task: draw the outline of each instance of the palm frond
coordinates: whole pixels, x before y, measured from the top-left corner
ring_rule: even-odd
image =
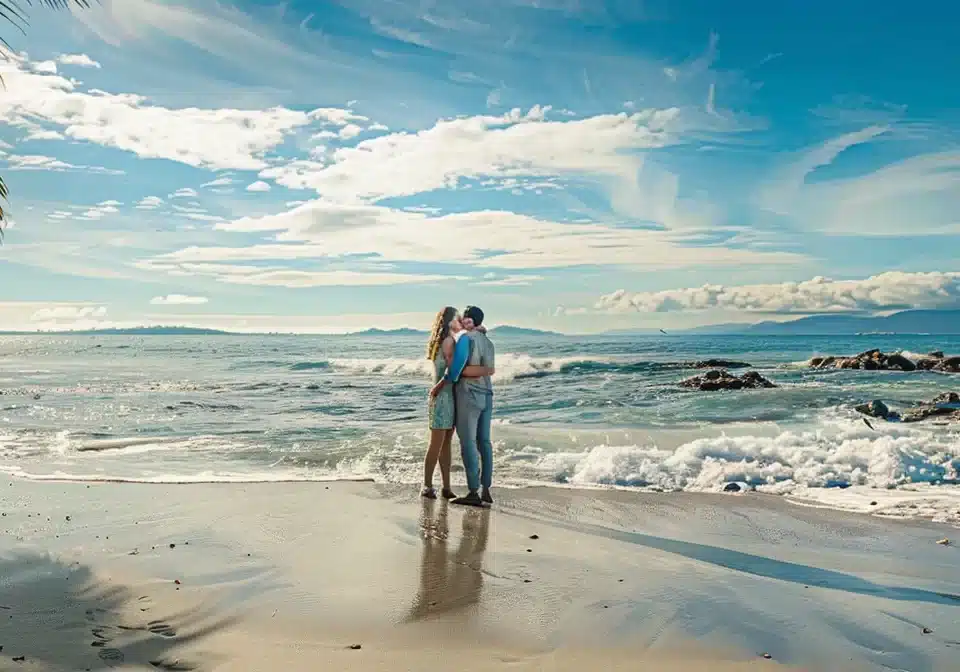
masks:
[[[0,199],[6,202],[8,195],[8,189],[2,177],[0,177]],[[0,204],[0,243],[3,239],[3,230],[7,214]]]

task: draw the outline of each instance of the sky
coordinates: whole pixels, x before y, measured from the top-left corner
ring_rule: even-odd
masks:
[[[0,264],[0,330],[45,330],[147,325],[180,325],[244,331],[344,332],[375,326],[426,328],[442,306],[481,305],[489,322],[583,333],[629,328],[678,329],[713,323],[792,319],[818,313],[882,314],[906,308],[960,309],[960,89],[950,77],[960,69],[955,33],[960,6],[943,0],[903,5],[856,0],[788,2],[681,0],[451,0],[223,1],[104,0],[90,9],[57,13],[33,6],[28,27],[0,26],[11,50],[0,64],[0,171],[10,191]]]

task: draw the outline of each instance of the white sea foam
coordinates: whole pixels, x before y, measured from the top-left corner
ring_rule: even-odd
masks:
[[[523,354],[503,353],[496,356],[496,372],[494,379],[501,382],[507,382],[520,378],[561,372],[563,367],[581,363],[608,363],[614,360],[603,358],[570,357],[566,358],[538,358]],[[366,374],[390,376],[403,376],[430,377],[434,370],[434,364],[425,358],[413,359],[384,359],[336,358],[328,360],[329,365],[335,370],[343,370]]]
[[[925,517],[960,525],[960,428],[874,423],[874,431],[852,415],[839,411],[823,415],[815,424],[784,429],[773,423],[746,423],[725,429],[693,428],[660,431],[533,427],[503,423],[495,428],[497,484],[524,485],[544,484],[583,488],[616,487],[679,491],[720,492],[730,483],[805,504],[904,517]],[[236,461],[240,454],[260,455],[257,443],[211,436],[173,440],[138,438],[92,442],[62,433],[50,435],[43,449],[34,445],[26,453],[15,449],[18,441],[6,442],[0,453],[0,471],[36,480],[126,481],[152,483],[257,482],[364,480],[412,484],[419,481],[425,432],[412,426],[372,442],[359,441],[343,447],[340,460],[315,467],[301,461],[299,449],[268,460]],[[189,459],[169,461],[167,455],[191,452]]]

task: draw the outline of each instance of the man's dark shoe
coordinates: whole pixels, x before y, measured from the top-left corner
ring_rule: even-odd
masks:
[[[473,491],[465,496],[456,498],[450,501],[452,504],[478,507],[483,507],[484,503],[477,492]]]

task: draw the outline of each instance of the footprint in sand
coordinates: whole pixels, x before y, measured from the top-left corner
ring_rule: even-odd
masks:
[[[104,648],[98,654],[100,658],[109,664],[119,664],[124,662],[124,654],[119,649],[111,648]]]
[[[151,660],[150,663],[154,668],[171,672],[184,672],[191,671],[196,669],[193,665],[179,660],[172,661],[158,660]]]
[[[91,632],[94,639],[91,643],[91,646],[96,647],[105,647],[108,642],[112,641],[114,637],[114,633],[111,632],[112,628],[109,626],[98,626],[93,628]]]
[[[152,634],[159,635],[165,637],[175,637],[177,633],[173,627],[165,622],[161,621],[150,621],[147,628]]]

